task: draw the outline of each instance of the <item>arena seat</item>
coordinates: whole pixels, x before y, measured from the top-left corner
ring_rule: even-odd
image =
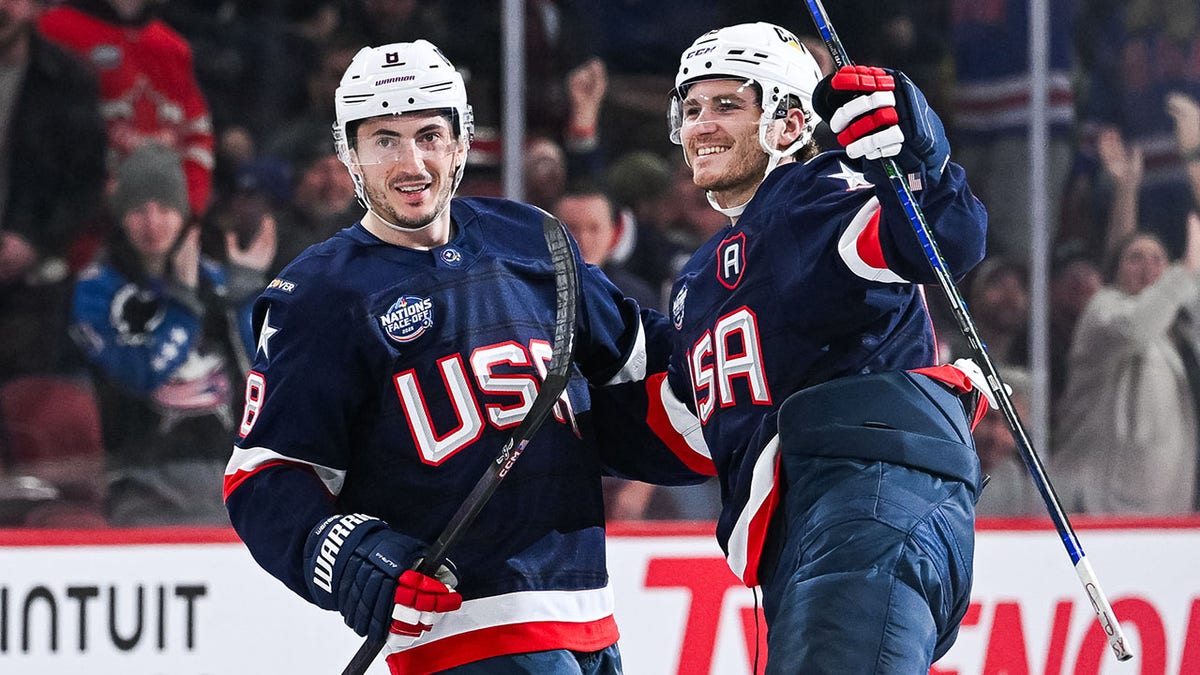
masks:
[[[0,458],[8,495],[4,525],[52,527],[90,527],[103,525],[104,455],[99,410],[91,384],[84,379],[53,375],[32,375],[15,378],[0,385]],[[57,498],[51,498],[48,489],[57,493]]]

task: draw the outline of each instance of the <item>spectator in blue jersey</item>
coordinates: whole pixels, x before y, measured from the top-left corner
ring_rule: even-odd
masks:
[[[922,285],[937,283],[930,263],[878,159],[893,158],[907,177],[950,270],[963,275],[983,258],[987,216],[958,165],[949,162],[949,143],[920,90],[902,72],[849,65],[823,79],[816,62],[795,36],[779,26],[752,22],[704,33],[682,54],[670,108],[671,138],[681,145],[696,183],[730,224],[698,248],[675,282],[669,307],[677,333],[671,390],[694,406],[721,482],[723,506],[716,533],[732,570],[748,586],[762,585],[768,633],[768,673],[922,673],[951,646],[969,602],[972,577],[974,506],[981,489],[980,469],[970,430],[979,413],[978,367],[939,365]],[[827,119],[843,149],[818,154],[810,135],[818,117]]]
[[[543,232],[545,211],[497,198],[455,198],[472,138],[472,114],[462,77],[433,43],[421,40],[363,49],[354,57],[336,93],[335,142],[365,210],[360,220],[301,254],[272,281],[255,305],[256,347],[239,434],[225,476],[226,503],[233,525],[259,564],[305,600],[338,613],[356,633],[383,642],[391,673],[510,672],[613,674],[621,672],[611,591],[605,566],[602,475],[680,484],[700,482],[713,471],[694,418],[682,407],[651,406],[663,384],[672,338],[665,316],[641,310],[598,271],[579,260],[576,348],[568,385],[560,402],[472,524],[460,534],[435,579],[412,569],[459,508],[533,404],[552,352],[556,302],[555,273]]]
[[[1029,264],[1031,252],[1029,138],[1031,124],[1030,3],[1020,0],[957,0],[951,4],[954,68],[954,113],[950,123],[955,144],[955,159],[972,175],[972,184],[989,209],[989,251],[1018,263]],[[1048,195],[1057,202],[1066,184],[1074,149],[1073,36],[1078,0],[1049,0],[1046,100],[1046,187]],[[1057,209],[1050,209],[1048,240],[1053,240],[1057,230]]]
[[[274,252],[274,231],[270,222],[243,248],[230,233],[227,267],[200,256],[198,228],[187,227],[189,208],[183,167],[178,155],[167,147],[149,143],[136,150],[117,167],[111,206],[118,223],[102,258],[82,272],[74,290],[71,331],[96,374],[108,467],[108,520],[117,526],[228,524],[217,483],[225,465],[223,447],[235,427],[239,380],[245,375],[250,348],[249,304],[265,285],[263,274]]]

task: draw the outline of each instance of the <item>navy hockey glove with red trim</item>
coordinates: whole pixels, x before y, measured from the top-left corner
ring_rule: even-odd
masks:
[[[930,180],[937,181],[949,159],[950,148],[941,120],[929,106],[922,92],[902,73],[893,70],[867,66],[852,65],[843,67],[820,81],[814,91],[813,104],[815,112],[827,121],[850,158],[873,160],[892,157],[905,173],[920,172]]]
[[[397,587],[406,562],[412,560],[422,545],[420,541],[390,530],[384,521],[360,514],[331,516],[315,527],[308,537],[304,551],[304,566],[307,585],[314,603],[323,608],[340,611],[347,625],[359,635],[377,639],[385,638],[391,625]]]

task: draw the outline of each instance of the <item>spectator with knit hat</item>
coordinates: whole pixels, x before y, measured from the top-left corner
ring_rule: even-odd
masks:
[[[248,354],[253,352],[249,316],[251,301],[265,285],[263,275],[275,251],[274,223],[264,226],[244,248],[234,232],[226,235],[228,265],[223,266],[201,255],[198,228],[189,226],[189,201],[184,171],[177,153],[163,146],[150,144],[139,147],[117,168],[110,206],[117,223],[101,258],[82,272],[74,290],[71,332],[93,369],[97,384],[108,464],[108,520],[115,526],[227,523],[221,498],[220,483],[228,440],[233,432],[241,389],[235,384],[244,376]]]

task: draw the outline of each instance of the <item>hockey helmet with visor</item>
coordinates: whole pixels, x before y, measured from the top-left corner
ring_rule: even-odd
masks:
[[[682,54],[668,113],[671,142],[681,144],[681,130],[687,122],[683,106],[689,85],[700,80],[725,79],[742,80],[756,89],[763,112],[759,122],[759,140],[764,150],[775,159],[792,154],[808,142],[819,119],[812,109],[812,92],[822,77],[819,66],[808,50],[793,33],[773,24],[758,22],[735,25],[711,31],[701,36]],[[800,137],[786,149],[779,151],[769,146],[766,136],[770,121],[784,116],[795,100],[799,101],[805,121]]]
[[[350,171],[360,200],[365,200],[365,190],[361,175],[355,167],[396,161],[399,152],[385,143],[365,148],[358,148],[353,137],[357,122],[379,116],[437,112],[445,113],[457,138],[452,139],[435,133],[423,134],[414,140],[419,151],[431,154],[445,154],[456,150],[460,143],[468,150],[473,137],[473,117],[462,76],[436,46],[424,39],[408,43],[398,43],[375,47],[365,47],[358,52],[345,72],[336,91],[333,133],[337,155]],[[458,165],[455,177],[455,187],[461,180],[465,161]]]

